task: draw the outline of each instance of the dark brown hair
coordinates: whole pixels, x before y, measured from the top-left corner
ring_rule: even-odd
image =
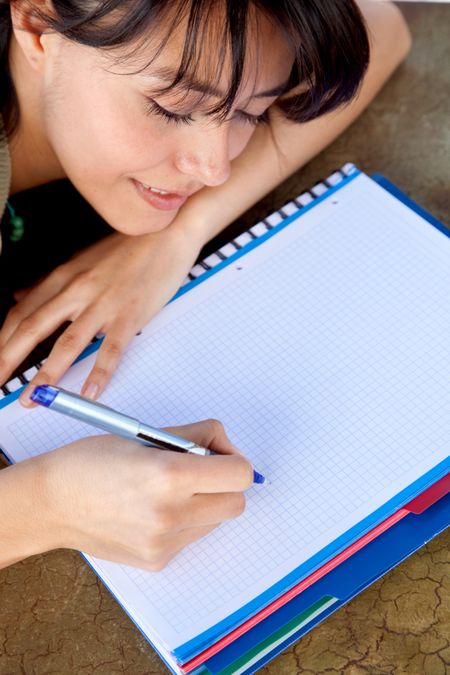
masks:
[[[219,30],[220,42],[215,45],[215,56],[228,53],[231,66],[228,90],[211,112],[215,114],[225,114],[230,110],[241,82],[248,45],[251,15],[257,9],[282,31],[292,51],[294,58],[289,84],[291,89],[303,82],[306,86],[301,93],[285,97],[276,104],[290,120],[301,122],[310,120],[351,100],[358,90],[369,61],[369,43],[363,19],[354,0],[172,0],[53,0],[52,16],[40,15],[48,29],[58,32],[68,39],[85,45],[114,52],[115,48],[131,45],[129,59],[136,53],[137,45],[144,43],[157,30],[159,40],[158,53],[163,49],[173,31],[182,19],[187,22],[184,46],[177,72],[169,89],[183,83],[183,79],[194,77],[206,44],[208,35]],[[11,136],[19,121],[19,107],[8,63],[8,52],[12,31],[9,0],[0,0],[0,109],[3,116],[6,134]],[[219,76],[225,59],[218,57],[215,75]],[[217,9],[221,12],[219,29],[217,29]],[[34,11],[40,11],[37,3]]]

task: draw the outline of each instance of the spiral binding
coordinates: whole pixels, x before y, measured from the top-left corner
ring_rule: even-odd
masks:
[[[341,169],[335,171],[326,178],[319,181],[309,190],[304,192],[292,200],[286,203],[279,209],[257,223],[215,252],[196,264],[192,269],[183,283],[182,287],[214,268],[218,264],[232,255],[252,240],[260,237],[287,218],[301,211],[301,209],[341,182],[355,171],[355,165],[347,162]]]
[[[189,284],[234,254],[244,246],[251,241],[257,239],[282,222],[287,218],[299,213],[303,208],[341,182],[355,171],[355,166],[351,163],[347,163],[341,168],[335,171],[326,178],[319,181],[312,187],[286,203],[278,210],[273,212],[216,251],[197,263],[190,271],[182,286]],[[12,393],[24,385],[28,384],[45,362],[44,359],[0,387],[0,399]],[[100,338],[94,338],[94,343]]]

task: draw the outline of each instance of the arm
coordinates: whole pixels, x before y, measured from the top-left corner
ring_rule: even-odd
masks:
[[[253,483],[252,467],[230,442],[221,424],[213,419],[169,430],[223,454],[209,457],[162,451],[142,446],[135,442],[105,435],[90,437],[19,463],[0,471],[0,569],[32,555],[56,548],[73,548],[106,559],[154,571],[160,569],[185,546],[210,532],[220,523],[241,514],[245,505],[244,491]]]
[[[37,482],[36,477],[39,472],[37,463],[23,462],[0,471],[0,569],[27,557],[52,547],[45,531],[44,518],[40,519],[37,516],[40,512],[38,495],[36,489]]]
[[[35,346],[68,320],[73,322],[57,341],[45,366],[34,379],[33,384],[56,382],[94,336],[100,332],[106,335],[93,369],[81,392],[95,399],[103,391],[130,340],[173,296],[185,278],[203,245],[257,201],[331,143],[367,106],[407,53],[411,42],[407,26],[396,7],[381,1],[359,0],[367,24],[371,43],[370,64],[357,98],[348,105],[308,123],[300,124],[287,121],[273,108],[270,125],[258,127],[245,150],[233,163],[231,177],[220,187],[202,189],[186,203],[170,226],[163,231],[139,237],[128,237],[118,234],[100,242],[59,268],[20,301],[8,316],[0,333],[0,382],[4,382],[12,371]]]
[[[399,10],[393,5],[377,0],[360,0],[359,4],[368,28],[371,50],[370,64],[360,90],[358,97],[347,106],[305,124],[296,124],[288,121],[279,114],[273,113],[270,126],[263,125],[257,128],[247,148],[234,162],[230,179],[220,187],[204,189],[192,198],[180,212],[175,222],[184,228],[191,226],[193,237],[201,236],[204,244],[270,191],[320,152],[336,138],[360,115],[408,53],[411,43],[409,30]]]

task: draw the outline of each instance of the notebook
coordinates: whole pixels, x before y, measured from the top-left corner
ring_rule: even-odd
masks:
[[[364,546],[313,584],[242,634],[236,639],[202,661],[201,671],[193,662],[183,667],[184,672],[206,675],[248,675],[255,672],[317,625],[388,571],[450,525],[450,485],[447,485],[447,493],[419,514],[410,513]],[[367,616],[369,624],[373,617]]]
[[[449,471],[450,420],[448,387],[450,362],[446,345],[450,328],[449,267],[450,240],[443,229],[433,226],[367,176],[349,164],[227,245],[195,267],[175,299],[136,337],[101,401],[155,425],[177,424],[207,417],[221,418],[233,440],[272,484],[248,490],[246,513],[184,550],[164,571],[155,574],[87,557],[128,613],[174,671],[248,619],[403,506]],[[95,431],[44,410],[24,411],[15,400],[20,381],[7,384],[1,414],[0,446],[14,462],[29,457],[37,448],[43,452]],[[77,391],[96,355],[90,353],[71,368],[61,386]]]

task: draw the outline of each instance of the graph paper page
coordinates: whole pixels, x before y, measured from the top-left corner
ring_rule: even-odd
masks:
[[[450,361],[448,343],[450,332],[450,240],[362,174],[351,182],[269,239],[165,308],[132,344],[101,401],[154,425],[178,424],[215,416],[223,422],[233,442],[249,457],[257,469],[269,477],[271,485],[249,489],[245,514],[185,549],[164,571],[154,574],[98,560],[92,562],[152,641],[170,650],[182,645],[251,601],[447,458],[450,445]],[[54,448],[93,431],[79,423],[42,409],[24,412],[16,402],[1,412],[1,444],[16,461]],[[72,368],[61,385],[78,391],[94,356]]]

